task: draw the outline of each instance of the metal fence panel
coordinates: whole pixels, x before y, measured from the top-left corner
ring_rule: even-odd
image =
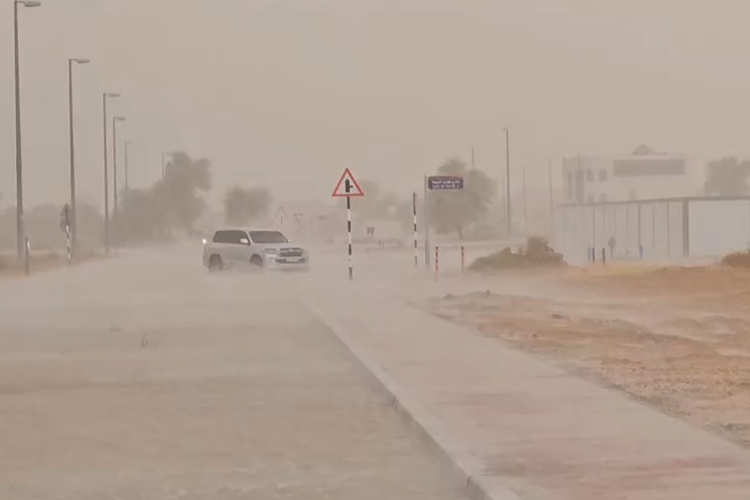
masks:
[[[696,200],[689,202],[689,240],[690,256],[697,257],[722,256],[734,251],[750,249],[750,200]]]
[[[670,201],[665,200],[649,202],[630,202],[558,207],[556,221],[555,241],[568,262],[576,265],[589,261],[591,248],[596,248],[597,259],[600,259],[602,249],[606,249],[608,257],[618,260],[633,260],[668,261],[684,257],[684,250],[687,244],[683,224],[683,208],[687,202],[680,200]],[[748,208],[746,225],[750,229],[750,210]],[[614,238],[614,249],[609,247],[610,238]],[[750,243],[750,235],[746,240]]]

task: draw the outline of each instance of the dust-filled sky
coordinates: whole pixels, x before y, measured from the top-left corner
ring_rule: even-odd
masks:
[[[80,196],[101,204],[102,166],[101,91],[117,91],[124,95],[111,109],[128,117],[121,136],[134,141],[130,154],[131,186],[143,186],[159,177],[161,152],[179,149],[213,160],[217,200],[231,183],[270,185],[277,198],[327,199],[343,166],[350,165],[357,176],[374,179],[404,194],[420,186],[420,177],[450,155],[469,156],[474,145],[478,165],[498,176],[504,159],[503,126],[511,127],[514,165],[528,165],[530,178],[546,179],[547,158],[584,151],[625,153],[642,141],[660,149],[699,155],[749,152],[750,65],[750,1],[735,0],[47,0],[42,8],[21,10],[24,142],[27,202],[64,201],[68,192],[67,105],[67,57],[91,57],[93,64],[76,68],[75,91]],[[14,202],[12,4],[4,1],[0,15],[0,191],[8,203]]]

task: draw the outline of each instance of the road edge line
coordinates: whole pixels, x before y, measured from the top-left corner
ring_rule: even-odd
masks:
[[[442,453],[444,457],[455,469],[462,481],[467,494],[473,500],[523,500],[496,476],[482,474],[485,467],[484,463],[470,454],[452,435],[446,432],[439,420],[420,403],[378,363],[346,332],[346,328],[339,321],[333,320],[315,304],[309,300],[303,300],[305,304],[320,321],[327,326],[344,346],[353,360],[369,374],[376,386],[391,399],[391,406],[406,420],[415,424],[424,436]]]

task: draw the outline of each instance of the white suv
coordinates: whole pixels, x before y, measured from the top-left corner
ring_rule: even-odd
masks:
[[[217,271],[228,268],[252,265],[257,268],[306,270],[309,266],[309,259],[308,252],[298,245],[291,244],[287,238],[279,231],[269,230],[221,229],[215,232],[211,241],[204,241],[203,264],[211,271]]]

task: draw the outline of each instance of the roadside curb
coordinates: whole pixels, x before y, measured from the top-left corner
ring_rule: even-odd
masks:
[[[485,474],[485,464],[471,454],[469,450],[444,429],[443,424],[419,402],[377,362],[348,334],[346,326],[332,319],[315,304],[308,300],[303,301],[317,318],[329,328],[346,348],[353,360],[369,374],[377,387],[391,399],[391,405],[406,421],[414,423],[421,432],[444,456],[455,469],[464,485],[465,491],[471,500],[522,500],[496,476]]]

